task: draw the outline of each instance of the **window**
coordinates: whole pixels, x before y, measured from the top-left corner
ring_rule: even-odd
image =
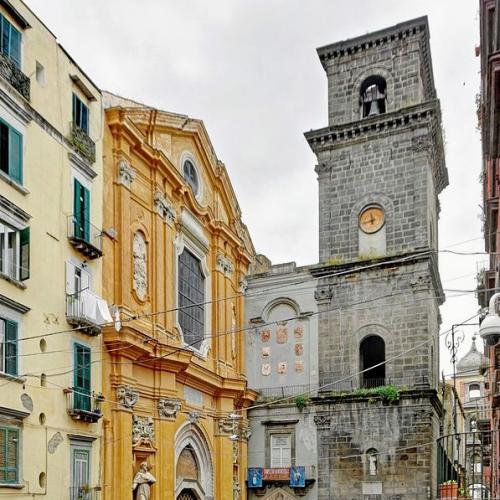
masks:
[[[196,196],[198,193],[199,186],[198,175],[193,163],[189,160],[185,160],[183,166],[183,175],[185,179],[190,186]]]
[[[271,468],[291,467],[291,453],[292,449],[291,444],[291,434],[271,434],[270,444],[271,448]]]
[[[0,51],[6,56],[19,68],[21,64],[21,33],[15,28],[12,25],[4,16],[0,15]]]
[[[23,281],[29,278],[29,247],[30,245],[29,228],[25,228],[21,230],[15,229],[0,221],[0,272],[9,277],[14,279]]]
[[[17,484],[19,481],[19,428],[0,426],[0,484]]]
[[[91,352],[89,348],[80,344],[75,344],[74,349],[74,409],[77,410],[91,411]]]
[[[362,387],[367,388],[379,387],[385,385],[385,364],[380,364],[385,362],[385,345],[384,341],[381,337],[374,335],[364,338],[360,345],[360,362],[361,370],[367,370],[362,373]]]
[[[76,447],[72,447],[72,470],[71,472],[72,476],[71,500],[77,500],[90,498],[90,493],[87,497],[87,492],[90,485],[90,448]]]
[[[22,136],[19,132],[4,121],[0,119],[0,170],[10,177],[11,179],[19,184],[22,184],[22,157],[23,155]]]
[[[73,94],[73,124],[75,125],[83,131],[88,135],[89,133],[89,109],[81,100],[76,94]]]
[[[361,86],[360,93],[360,103],[362,115],[363,117],[367,117],[384,113],[386,112],[386,82],[384,78],[380,76],[371,76],[365,80]]]
[[[74,217],[73,221],[74,225],[74,237],[89,242],[90,240],[90,191],[86,188],[76,179],[74,179]]]
[[[481,397],[481,393],[480,386],[479,384],[470,384],[469,387],[469,398],[470,400],[475,399],[477,399]]]
[[[18,372],[17,359],[18,326],[16,322],[2,318],[0,318],[0,372],[17,377]]]
[[[179,257],[179,283],[178,287],[179,323],[183,332],[184,342],[189,345],[199,349],[204,338],[204,317],[205,309],[204,305],[205,297],[205,279],[202,270],[200,261],[189,250],[185,249]]]

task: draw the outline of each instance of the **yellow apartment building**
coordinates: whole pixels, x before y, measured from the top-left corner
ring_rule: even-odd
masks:
[[[101,324],[110,319],[106,303],[101,300],[102,232],[102,103],[100,91],[59,44],[54,36],[21,0],[0,0],[0,497],[22,499],[44,498],[51,499],[98,499],[101,482],[100,465],[102,416],[100,408],[101,376]]]
[[[112,306],[115,325],[104,328],[105,355],[103,384],[104,396],[104,499],[115,500],[131,499],[133,487],[150,489],[153,500],[217,499],[222,500],[244,499],[248,428],[244,410],[257,395],[248,389],[245,376],[243,295],[245,280],[254,251],[225,167],[218,159],[202,122],[188,117],[151,108],[111,94],[104,94],[105,110],[104,147],[104,225],[113,237],[104,239],[103,295]],[[141,466],[143,470],[156,479],[155,484],[140,486]]]

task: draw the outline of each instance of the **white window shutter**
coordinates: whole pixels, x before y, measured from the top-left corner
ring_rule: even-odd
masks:
[[[81,268],[81,290],[83,291],[85,290],[90,292],[91,290],[91,276],[90,272],[85,269]]]
[[[75,282],[75,270],[76,266],[71,262],[70,261],[66,261],[66,292],[69,296],[70,295],[74,294],[76,291],[74,286]]]

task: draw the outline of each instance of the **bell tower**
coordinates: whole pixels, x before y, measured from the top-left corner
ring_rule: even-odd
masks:
[[[322,391],[316,407],[318,431],[318,490],[320,499],[388,499],[433,498],[437,490],[434,443],[439,429],[439,404],[437,399],[439,310],[443,297],[437,263],[437,227],[439,208],[438,195],[448,183],[441,130],[440,108],[434,85],[427,18],[422,17],[382,30],[320,48],[318,54],[328,79],[328,127],[304,134],[316,156],[319,191],[319,266],[312,271],[318,282],[316,296],[319,312],[319,378]]]

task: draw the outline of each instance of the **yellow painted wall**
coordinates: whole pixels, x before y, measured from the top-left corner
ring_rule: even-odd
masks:
[[[254,396],[247,388],[244,370],[244,333],[230,333],[244,328],[244,305],[241,286],[254,252],[224,166],[216,157],[202,122],[182,116],[135,106],[114,96],[104,96],[115,105],[107,110],[104,140],[105,168],[105,185],[104,226],[116,229],[116,240],[105,239],[104,298],[120,307],[122,323],[120,332],[108,327],[104,336],[107,351],[104,372],[105,407],[104,498],[116,500],[130,497],[130,485],[141,461],[149,461],[158,482],[152,487],[152,499],[174,500],[176,486],[175,437],[188,422],[190,411],[199,413],[197,426],[207,443],[213,466],[214,489],[213,497],[218,500],[233,500],[233,475],[241,488],[241,498],[245,498],[246,439],[239,440],[237,457],[233,458],[233,445],[228,435],[219,432],[219,420],[235,410],[244,416],[244,407],[249,405]],[[186,209],[199,223],[208,244],[205,255],[210,283],[207,334],[212,334],[208,355],[204,357],[183,346],[177,320],[177,261],[176,244],[184,233],[181,212]],[[140,300],[134,289],[134,261],[132,249],[134,234],[139,230],[145,235],[147,243],[148,288],[145,300]],[[133,415],[153,418],[155,434],[154,442],[133,447],[131,434]],[[203,186],[198,200],[181,175],[181,160],[189,154],[196,165]],[[165,418],[158,412],[158,401],[164,397],[178,398],[182,406],[175,418]],[[132,408],[124,408],[117,399],[116,388],[126,385],[139,393],[139,399]],[[173,221],[166,221],[156,209],[154,193],[158,190],[164,194],[176,215]],[[134,178],[129,188],[120,178],[120,165],[124,163],[133,168]],[[202,405],[185,400],[186,385],[202,393]],[[217,261],[221,255],[232,264],[233,272],[222,273]]]
[[[73,172],[68,153],[75,152],[64,138],[69,135],[72,112],[72,91],[79,92],[69,75],[78,74],[97,99],[90,103],[90,136],[97,144],[97,160],[91,167],[98,175],[92,182],[91,223],[102,228],[102,122],[100,93],[63,51],[54,37],[21,1],[11,0],[14,6],[32,26],[22,32],[22,71],[31,78],[31,98],[28,103],[0,76],[0,94],[9,96],[17,106],[32,116],[40,115],[26,125],[24,137],[24,187],[28,191],[23,193],[0,178],[0,195],[30,214],[31,264],[30,277],[23,288],[0,277],[0,294],[28,307],[30,311],[21,316],[19,373],[24,375],[21,380],[13,381],[0,374],[0,407],[26,411],[20,400],[22,394],[28,394],[33,402],[33,409],[22,424],[21,445],[21,487],[17,490],[0,486],[0,496],[25,499],[41,494],[50,499],[69,498],[70,478],[70,435],[84,435],[96,438],[91,449],[92,486],[100,485],[100,462],[101,424],[78,423],[68,416],[63,388],[73,386],[73,342],[78,341],[91,346],[94,361],[101,357],[101,336],[92,337],[76,332],[67,332],[72,328],[65,320],[65,261],[70,258],[82,261],[82,256],[69,244],[67,234],[67,216],[73,212]],[[101,294],[101,259],[87,263],[93,275],[93,292]],[[92,366],[93,390],[101,392],[101,362]],[[36,60],[45,67],[45,85],[38,83],[35,76]],[[48,443],[59,432],[63,440],[52,454],[47,451]],[[1,101],[0,113],[8,117],[11,113]],[[46,473],[46,486],[38,484],[40,473]],[[40,376],[44,372],[47,376],[46,387],[41,387]],[[43,337],[47,351],[42,353],[40,343]],[[0,12],[17,24],[0,6]],[[39,423],[42,412],[45,416],[45,424]],[[37,337],[30,340],[22,340],[27,337]]]

